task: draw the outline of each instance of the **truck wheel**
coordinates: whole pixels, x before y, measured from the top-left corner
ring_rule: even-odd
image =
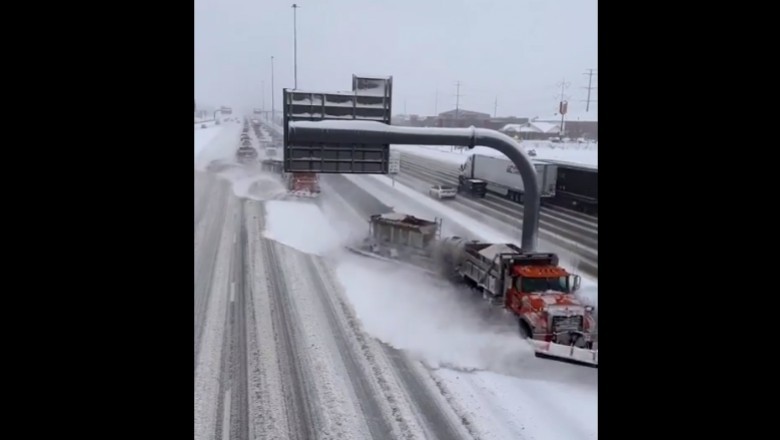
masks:
[[[523,339],[527,339],[531,338],[532,334],[532,332],[528,324],[523,320],[519,318],[518,319],[519,325],[520,335]]]

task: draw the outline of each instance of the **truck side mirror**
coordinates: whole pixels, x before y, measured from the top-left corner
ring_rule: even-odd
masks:
[[[581,277],[578,275],[573,275],[572,278],[572,291],[574,292],[579,290],[580,288],[581,281]]]

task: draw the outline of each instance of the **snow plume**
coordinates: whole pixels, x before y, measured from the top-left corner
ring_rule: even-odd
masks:
[[[280,176],[266,171],[261,170],[259,164],[241,165],[234,162],[220,161],[214,161],[209,169],[220,177],[229,181],[231,185],[233,192],[237,197],[258,201],[262,201],[278,199],[285,197],[287,193]]]
[[[415,270],[398,267],[393,264],[355,256],[344,259],[337,269],[339,279],[365,328],[371,334],[394,347],[406,350],[433,367],[446,367],[466,370],[481,369],[503,371],[522,365],[525,359],[533,359],[533,353],[529,345],[520,338],[516,319],[500,308],[492,306],[463,287],[450,284]]]

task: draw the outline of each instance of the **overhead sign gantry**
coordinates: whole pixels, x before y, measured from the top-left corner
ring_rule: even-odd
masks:
[[[368,141],[364,142],[333,142],[326,138],[304,141],[290,139],[288,134],[290,123],[296,121],[371,121],[391,125],[392,76],[374,77],[352,75],[352,91],[344,92],[325,92],[284,89],[284,148],[283,152],[285,172],[302,172],[350,174],[389,174],[389,144]]]

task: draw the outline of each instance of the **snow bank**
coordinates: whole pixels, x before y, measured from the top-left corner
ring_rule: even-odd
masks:
[[[495,374],[485,373],[478,379],[485,390],[490,390],[491,398],[495,398],[496,405],[503,407],[510,413],[523,413],[523,425],[526,431],[534,433],[533,437],[554,440],[597,439],[597,389],[529,380],[521,381]]]
[[[222,131],[222,126],[212,126],[208,128],[204,129],[198,128],[201,127],[197,124],[195,129],[194,150],[194,156],[196,160],[201,151],[203,151]]]
[[[435,378],[442,382],[448,394],[465,407],[467,413],[479,415],[471,418],[477,430],[490,438],[503,439],[513,439],[517,438],[555,440],[595,440],[597,436],[597,388],[532,380],[520,379],[488,372],[483,372],[467,375],[453,371],[435,371]]]
[[[277,241],[306,253],[322,255],[341,248],[340,236],[331,226],[319,207],[315,203],[292,201],[268,201],[266,205],[266,228],[264,232],[265,237]]]
[[[195,168],[200,171],[206,171],[209,164],[218,160],[229,161],[234,160],[236,150],[239,145],[239,137],[242,127],[238,124],[230,124],[208,129],[196,130],[196,141]],[[217,131],[208,138],[201,138],[200,148],[198,139],[199,133],[205,133]],[[209,136],[204,134],[201,136]]]

